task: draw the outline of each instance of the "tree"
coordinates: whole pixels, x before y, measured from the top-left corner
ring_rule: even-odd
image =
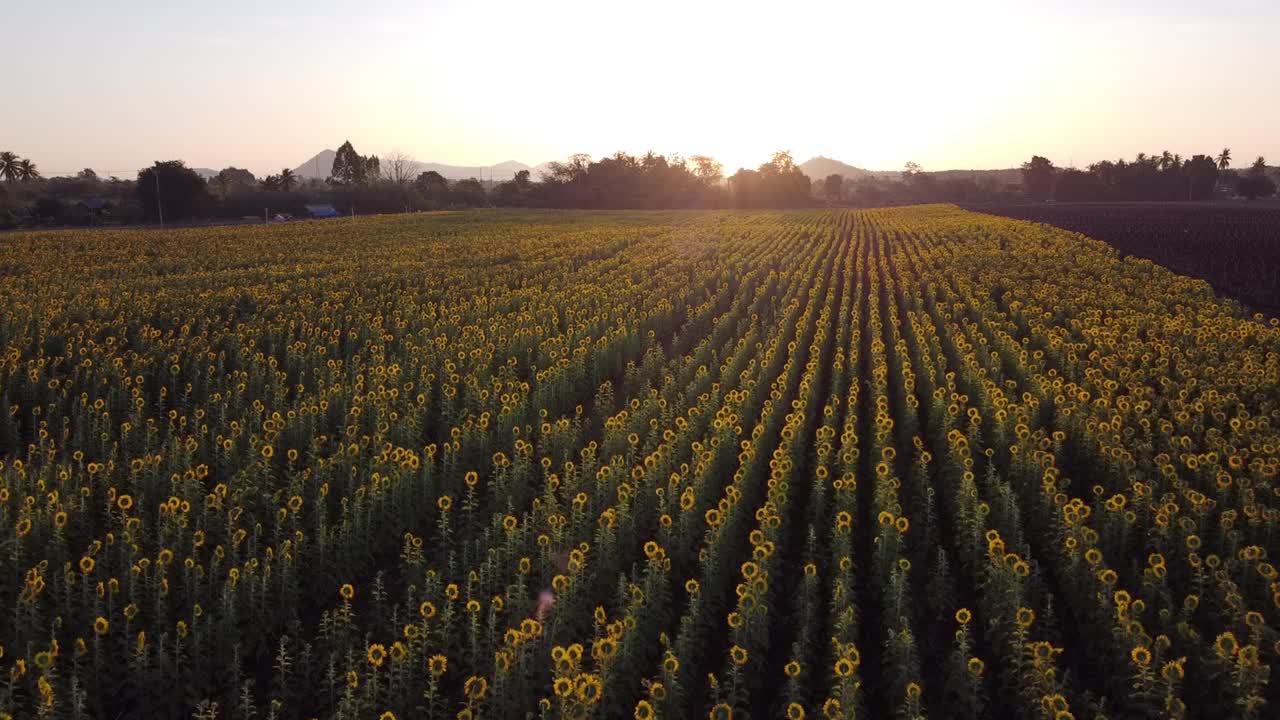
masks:
[[[844,178],[842,175],[833,173],[828,175],[823,182],[824,194],[829,200],[840,200],[842,196]]]
[[[372,155],[367,157],[363,158],[364,169],[361,182],[369,184],[375,183],[381,177],[381,163],[377,155]]]
[[[1259,156],[1253,164],[1246,175],[1238,179],[1236,187],[1238,193],[1249,200],[1253,200],[1274,195],[1276,191],[1276,184],[1267,174],[1265,157]]]
[[[19,157],[14,153],[10,151],[0,151],[0,176],[6,181],[10,183],[16,182],[19,177]]]
[[[413,172],[418,164],[410,157],[401,151],[393,151],[386,157],[382,170],[384,179],[399,186],[408,185],[413,179]]]
[[[693,175],[700,183],[708,187],[718,186],[723,180],[723,166],[717,160],[705,155],[694,155],[689,158],[694,166]]]
[[[516,172],[512,180],[498,184],[492,194],[495,204],[502,206],[522,206],[527,205],[528,196],[533,186],[528,169]]]
[[[758,169],[760,189],[765,206],[781,208],[790,207],[801,207],[810,204],[810,191],[811,181],[796,164],[788,151],[775,151],[770,161],[761,165]]]
[[[349,140],[343,143],[336,151],[331,170],[331,179],[335,182],[348,185],[364,183],[366,175],[366,161],[354,149]]]
[[[1102,199],[1102,189],[1097,176],[1093,173],[1072,168],[1063,170],[1053,187],[1055,200],[1062,202],[1071,202],[1094,201]]]
[[[429,198],[434,197],[443,197],[443,195],[448,189],[448,182],[441,174],[433,170],[421,173],[414,181],[414,186],[425,196]]]
[[[474,177],[454,183],[452,192],[453,200],[459,204],[470,206],[483,206],[486,202],[486,195],[483,185]]]
[[[31,160],[25,158],[18,161],[17,167],[18,173],[18,179],[23,182],[30,182],[40,179],[41,175],[36,166]]]
[[[293,190],[298,185],[298,178],[291,169],[283,168],[277,177],[280,189],[286,192]]]
[[[1184,164],[1183,169],[1187,177],[1187,200],[1202,200],[1211,198],[1217,185],[1220,172],[1218,163],[1214,158],[1207,155],[1197,154]]]
[[[913,161],[909,161],[905,163],[904,168],[901,174],[904,182],[909,182],[911,181],[923,173],[923,167],[919,164]]]
[[[195,216],[204,210],[208,199],[208,191],[206,183],[196,172],[186,167],[182,160],[157,161],[152,167],[139,171],[135,187],[144,212],[155,218],[162,210],[164,219],[180,219]]]
[[[1040,201],[1048,200],[1052,193],[1055,175],[1055,168],[1052,162],[1046,158],[1038,155],[1033,157],[1030,161],[1022,164],[1021,169],[1023,180],[1024,191],[1028,197]]]
[[[96,172],[90,168],[83,168],[77,175],[77,177],[84,180],[97,181],[99,178]]]
[[[1225,171],[1230,167],[1231,161],[1231,149],[1224,147],[1223,149],[1216,159],[1217,168],[1221,171]]]
[[[277,175],[268,175],[261,180],[260,185],[262,190],[270,192],[278,191],[281,187],[281,178]]]

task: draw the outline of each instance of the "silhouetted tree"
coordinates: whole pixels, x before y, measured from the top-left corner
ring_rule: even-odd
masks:
[[[810,191],[811,181],[796,164],[788,151],[779,151],[774,153],[770,161],[761,165],[758,170],[762,196],[765,206],[779,208],[802,207],[810,204]]]
[[[1055,201],[1064,202],[1096,201],[1102,199],[1102,188],[1097,176],[1091,172],[1070,168],[1062,171],[1053,187]]]
[[[278,176],[278,180],[279,188],[286,192],[292,191],[298,183],[297,177],[291,169],[283,168]]]
[[[834,173],[829,175],[824,179],[823,188],[824,195],[830,200],[838,200],[842,199],[844,176]]]
[[[694,155],[689,158],[693,165],[693,175],[699,182],[708,187],[718,186],[723,180],[723,166],[717,160],[705,155]]]
[[[149,217],[156,217],[158,212],[157,201],[163,210],[165,220],[187,218],[199,215],[207,208],[208,194],[206,182],[194,171],[186,167],[181,159],[162,162],[157,161],[152,167],[139,171],[135,187],[144,213]]]
[[[1201,154],[1196,154],[1182,165],[1182,170],[1186,177],[1188,200],[1202,200],[1211,199],[1217,184],[1220,172],[1218,163],[1212,156]]]
[[[0,178],[3,178],[6,182],[13,183],[19,179],[19,156],[10,151],[0,151]]]
[[[1238,179],[1236,185],[1237,192],[1249,200],[1253,200],[1274,195],[1276,191],[1276,184],[1267,174],[1265,159],[1260,155],[1246,174]]]
[[[359,155],[348,139],[339,147],[335,154],[330,174],[332,181],[343,184],[362,184],[366,179],[367,164],[364,158]]]
[[[258,182],[252,172],[231,166],[223,169],[209,181],[210,186],[217,192],[218,196],[224,200],[233,192],[246,189],[253,189]]]
[[[22,182],[31,182],[39,179],[42,177],[35,163],[29,159],[24,158],[18,161],[18,179]]]
[[[1055,169],[1053,163],[1046,158],[1037,155],[1020,167],[1023,177],[1024,190],[1030,198],[1040,201],[1047,200],[1052,194],[1055,175]]]
[[[408,185],[413,179],[412,173],[416,166],[415,161],[405,153],[398,151],[392,151],[383,164],[383,177],[387,181],[399,186]]]
[[[433,170],[431,171],[426,171],[418,175],[414,182],[415,188],[424,195],[441,194],[448,190],[448,182],[441,174]]]
[[[483,186],[475,177],[455,182],[450,193],[452,201],[458,204],[475,207],[486,205],[486,194]]]

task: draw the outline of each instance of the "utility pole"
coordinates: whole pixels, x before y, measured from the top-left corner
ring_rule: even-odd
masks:
[[[159,167],[158,164],[153,170],[154,179],[155,177],[157,207],[159,219],[162,230],[164,226],[164,222],[162,206],[160,194]]]

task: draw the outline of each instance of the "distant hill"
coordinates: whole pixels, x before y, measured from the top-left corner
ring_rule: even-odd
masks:
[[[822,156],[817,156],[799,165],[801,171],[813,181],[821,181],[831,174],[840,174],[847,180],[855,180],[867,177],[897,175],[893,172],[878,171],[871,171],[849,165],[840,161]]]
[[[218,175],[219,171],[208,168],[189,168],[207,181],[208,180]]]
[[[336,151],[331,149],[325,149],[320,152],[294,169],[294,174],[304,179],[316,179],[323,180],[329,177]]]
[[[504,181],[509,180],[519,171],[528,169],[535,178],[538,174],[533,167],[516,161],[509,161],[487,166],[457,166],[438,163],[414,161],[412,174],[416,176],[423,172],[436,171],[448,180],[460,180],[472,178],[488,180]],[[294,169],[295,174],[304,179],[324,179],[329,177],[336,152],[331,149],[325,149]]]
[[[849,165],[840,161],[821,156],[817,156],[799,165],[802,171],[814,182],[820,182],[832,173],[842,175],[847,180],[857,180],[869,177],[885,179],[899,179],[901,172],[893,170],[868,170]],[[939,180],[972,179],[979,182],[993,180],[1000,186],[1011,183],[1020,184],[1022,180],[1020,170],[1016,168],[989,170],[957,170],[925,171]]]

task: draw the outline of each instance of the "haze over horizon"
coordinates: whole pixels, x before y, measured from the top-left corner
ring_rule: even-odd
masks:
[[[155,160],[181,158],[194,167],[241,166],[260,174],[293,166],[349,138],[361,153],[403,152],[421,161],[478,167],[513,160],[532,165],[584,151],[598,157],[619,150],[712,155],[731,171],[760,164],[776,149],[789,149],[798,162],[819,154],[867,169],[894,170],[910,159],[931,170],[1008,168],[1038,153],[1063,166],[1168,149],[1187,156],[1231,147],[1238,167],[1260,154],[1280,160],[1280,97],[1258,89],[1280,86],[1280,58],[1269,39],[1280,26],[1280,6],[1261,0],[1224,0],[1208,10],[1192,0],[1082,0],[1070,3],[979,0],[962,6],[930,0],[905,8],[883,8],[868,2],[795,2],[782,15],[757,2],[652,2],[635,9],[577,0],[537,3],[392,0],[367,15],[347,15],[336,0],[263,4],[237,0],[200,7],[133,0],[116,3],[19,4],[5,12],[10,28],[5,77],[12,103],[0,122],[0,147],[33,159],[47,176],[88,168],[124,177]]]

